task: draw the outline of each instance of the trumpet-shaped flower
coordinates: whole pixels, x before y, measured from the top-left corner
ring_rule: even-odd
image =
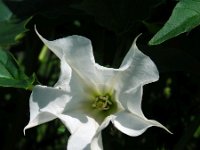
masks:
[[[61,71],[59,79],[53,88],[51,87],[39,85],[35,86],[30,97],[30,121],[24,130],[52,120],[56,118],[59,118],[71,133],[67,147],[68,150],[80,150],[85,149],[98,150],[103,149],[101,135],[101,131],[111,122],[120,131],[130,136],[137,136],[143,133],[148,128],[152,126],[160,127],[168,131],[163,125],[154,120],[148,120],[144,115],[141,108],[141,104],[143,89],[143,85],[153,82],[158,80],[159,76],[157,68],[150,58],[141,52],[136,45],[136,38],[124,59],[119,69],[109,68],[101,66],[95,62],[92,49],[91,41],[87,38],[75,35],[59,39],[53,41],[49,41],[44,38],[36,31],[39,37],[50,50],[60,59],[61,65]]]

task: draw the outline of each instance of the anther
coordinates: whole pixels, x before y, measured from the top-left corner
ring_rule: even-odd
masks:
[[[105,96],[100,95],[102,96],[97,96],[95,99],[94,104],[93,102],[92,107],[97,109],[100,110],[107,110],[111,108],[109,107],[113,104],[112,103],[110,99],[110,96],[106,94]]]

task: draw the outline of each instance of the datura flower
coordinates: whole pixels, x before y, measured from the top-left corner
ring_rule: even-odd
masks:
[[[141,52],[136,45],[136,38],[124,59],[119,69],[109,68],[101,66],[95,62],[92,49],[91,41],[85,37],[74,35],[52,41],[49,41],[44,38],[36,31],[37,34],[46,46],[60,59],[61,69],[60,76],[56,84],[52,87],[37,85],[34,87],[30,98],[30,120],[24,131],[29,128],[33,127],[52,120],[56,118],[59,118],[69,131],[71,135],[68,141],[67,148],[69,150],[99,150],[103,149],[101,135],[101,131],[111,122],[120,131],[130,136],[137,136],[142,134],[148,128],[152,126],[160,127],[168,131],[165,127],[155,120],[148,120],[144,115],[141,108],[141,103],[143,91],[143,85],[153,82],[158,80],[159,76],[157,68],[150,58]]]

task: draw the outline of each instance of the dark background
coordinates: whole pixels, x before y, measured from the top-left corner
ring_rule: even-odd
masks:
[[[140,50],[151,57],[158,67],[160,74],[160,81],[144,86],[144,91],[142,107],[145,117],[154,119],[160,122],[168,128],[174,134],[172,135],[159,128],[152,127],[139,137],[130,137],[120,132],[110,124],[103,132],[103,142],[105,150],[173,150],[196,150],[200,148],[200,63],[200,28],[198,27],[187,33],[182,34],[159,45],[155,46],[149,46],[148,42],[153,36],[163,25],[169,17],[177,1],[173,0],[73,0],[3,0],[4,4],[8,7],[16,18],[20,22],[29,18],[29,20],[24,26],[28,29],[18,43],[12,44],[7,44],[6,47],[15,57],[28,76],[35,72],[39,81],[45,85],[53,85],[58,78],[59,72],[59,60],[48,50],[43,58],[38,59],[41,55],[42,43],[36,35],[33,28],[35,24],[39,32],[46,38],[50,40],[75,34],[84,36],[91,39],[94,51],[96,62],[102,65],[117,68],[128,50],[134,39],[138,34],[142,33],[137,43]],[[58,119],[45,124],[30,129],[26,131],[26,136],[23,135],[23,129],[29,120],[29,101],[30,91],[16,88],[0,88],[0,149],[5,150],[66,150],[67,140],[70,135]]]

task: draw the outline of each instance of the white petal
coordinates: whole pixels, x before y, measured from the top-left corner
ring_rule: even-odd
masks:
[[[61,59],[63,55],[63,49],[59,47],[56,45],[55,45],[41,36],[37,30],[35,25],[35,31],[36,33],[43,42],[56,56]]]
[[[27,128],[28,129],[44,123],[47,122],[48,122],[56,118],[56,116],[55,115],[50,113],[51,112],[41,112],[35,117],[36,118],[30,119],[29,123],[25,126],[23,131],[25,136],[25,132]]]
[[[60,67],[61,65],[60,69],[61,68],[59,80],[57,82],[54,86],[55,87],[61,88],[62,90],[69,91],[69,84],[72,77],[72,70],[71,68],[67,63],[63,57],[61,60]]]
[[[103,85],[107,86],[112,84],[117,80],[116,75],[118,72],[122,72],[123,69],[124,71],[124,66],[119,69],[108,68],[101,66],[96,63],[95,62],[92,49],[91,41],[87,38],[75,35],[64,38],[58,39],[53,41],[49,41],[44,38],[38,33],[36,29],[35,29],[37,34],[47,47],[59,57],[61,61],[61,75],[59,80],[56,86],[62,86],[62,83],[64,83],[68,82],[71,75],[70,68],[71,68],[73,72],[77,74],[82,81],[89,84],[89,86],[93,87],[97,87]]]
[[[129,111],[142,117],[144,117],[141,107],[142,97],[143,91],[143,87],[141,84],[140,86],[134,89],[132,89],[125,91],[118,91],[116,92],[116,96],[117,98],[125,109]]]
[[[158,122],[154,120],[149,120],[145,118],[141,118],[141,117],[134,114],[132,114],[128,112],[121,112],[117,114],[115,119],[113,121],[114,126],[122,132],[130,136],[138,136],[142,134],[144,132],[150,127],[155,126],[160,127],[164,129],[169,132],[171,132],[170,131]]]
[[[101,132],[100,132],[96,134],[92,141],[90,146],[91,150],[103,150],[102,137]]]
[[[83,79],[94,84],[95,82],[96,77],[98,77],[98,75],[96,73],[95,66],[95,62],[92,49],[91,41],[88,39],[84,37],[75,35],[66,37],[51,41],[49,41],[44,38],[38,33],[36,29],[35,29],[37,34],[44,43],[60,60],[65,59],[66,63]]]
[[[98,76],[98,80],[96,82],[97,84],[102,85],[106,87],[113,87],[116,83],[118,79],[119,75],[119,74],[123,73],[123,72],[126,68],[124,67],[117,69],[104,67],[99,65],[100,64],[96,64],[95,67],[96,67],[96,71]]]
[[[109,125],[110,121],[114,119],[116,117],[113,115],[109,115],[111,116],[106,117],[99,127],[98,128],[95,135],[92,140],[91,145],[91,149],[94,150],[103,150],[102,138],[101,131]]]
[[[66,92],[61,90],[49,87],[43,86],[38,86],[35,86],[30,97],[30,120],[28,124],[25,128],[25,129],[47,122],[56,118],[57,114],[62,113],[64,110],[65,106],[69,101],[72,98]]]
[[[138,87],[138,86],[142,84],[142,85],[153,82],[158,80],[159,76],[159,74],[157,68],[151,59],[140,51],[136,45],[136,42],[137,38],[136,38],[133,43],[129,51],[126,55],[121,65],[124,69],[125,65],[127,68],[121,75],[120,80],[118,83],[119,88],[124,91],[129,90],[132,88]]]
[[[97,75],[98,77],[96,82],[97,84],[106,86],[115,87],[116,92],[117,91],[126,92],[135,88],[141,85],[143,85],[158,80],[159,76],[158,71],[155,65],[151,59],[147,56],[144,54],[137,48],[136,43],[137,37],[134,41],[132,46],[127,54],[124,59],[119,69],[109,68],[101,66],[97,64],[95,64]]]
[[[71,117],[67,115],[65,115],[59,116],[59,117],[65,125],[69,127],[71,132],[71,135],[68,141],[67,150],[89,150],[90,148],[90,144],[92,139],[96,133],[97,129],[99,126],[95,120],[89,117],[84,116],[81,114],[71,114]]]

